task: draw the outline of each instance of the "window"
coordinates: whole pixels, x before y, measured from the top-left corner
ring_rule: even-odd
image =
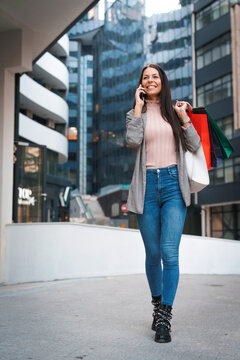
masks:
[[[69,65],[68,66],[69,73],[78,73],[78,66],[76,62],[76,64],[72,63],[73,64]]]
[[[234,168],[234,180],[236,181],[240,181],[240,157],[236,158],[234,158],[233,161],[234,165],[233,170]]]
[[[234,134],[233,119],[233,117],[231,116],[230,116],[217,120],[217,124],[228,138],[232,138]]]
[[[229,0],[218,0],[213,3],[202,10],[198,13],[196,15],[196,30],[200,30],[201,29],[205,26],[216,20],[220,17],[224,15],[229,12]]]
[[[91,77],[87,77],[87,83],[88,85],[92,85],[93,83],[93,78]]]
[[[92,60],[88,60],[87,63],[87,68],[93,68],[93,61]]]
[[[73,93],[70,93],[70,91],[67,97],[67,100],[69,104],[76,104],[77,106],[78,100],[78,95]]]
[[[77,93],[77,84],[75,83],[70,83],[69,86],[69,91],[72,93]]]
[[[232,158],[230,156],[230,158],[223,161],[216,169],[212,169],[209,173],[210,177],[210,181],[211,185],[215,185],[233,182],[238,181],[240,180],[240,157]]]
[[[197,50],[197,69],[201,69],[203,67],[208,65],[213,62],[218,60],[225,56],[229,55],[231,53],[230,40],[230,33],[228,33],[213,41],[201,48]]]
[[[87,102],[92,102],[92,94],[91,93],[87,93]]]
[[[240,204],[231,204],[233,205],[222,206],[218,206],[210,208],[211,210],[211,236],[219,238],[224,238],[229,239],[240,240]]]
[[[76,162],[77,160],[77,154],[75,153],[69,153],[68,158],[69,161],[73,161]]]
[[[66,129],[66,136],[68,140],[77,140],[77,128],[75,127],[70,127]]]
[[[232,96],[232,75],[228,74],[214,81],[202,86],[197,89],[197,102],[198,106],[203,106],[211,104],[226,98]]]

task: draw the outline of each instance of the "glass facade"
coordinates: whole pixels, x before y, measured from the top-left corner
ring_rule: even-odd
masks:
[[[232,74],[229,74],[224,76],[206,84],[202,86],[197,89],[197,105],[200,106],[205,106],[216,102],[227,98],[232,96]]]
[[[210,177],[211,185],[215,185],[227,183],[232,182],[240,181],[240,157],[233,157],[235,158],[230,158],[226,160],[217,167],[219,168],[210,171],[209,173]]]
[[[197,62],[197,69],[200,69],[218,60],[227,55],[231,55],[231,46],[230,33],[227,33],[204,46],[197,50],[196,54]]]
[[[68,168],[68,176],[70,180],[73,187],[77,187],[77,138],[78,134],[76,134],[75,138],[69,136],[70,129],[74,127],[77,128],[78,120],[78,100],[79,96],[78,91],[78,41],[70,41],[69,46],[70,50],[69,55],[67,62],[67,65],[69,73],[69,90],[67,98],[69,109],[69,121],[68,125],[69,127],[66,132],[68,140],[68,161],[62,167],[63,171]]]
[[[235,1],[225,0],[215,0],[209,5],[197,12],[195,18],[196,30],[196,38],[201,40],[201,47],[196,49],[196,71],[199,78],[202,73],[202,69],[204,69],[203,74],[207,80],[208,71],[211,72],[211,82],[206,82],[201,86],[196,89],[197,101],[198,106],[206,106],[211,105],[211,113],[214,118],[215,109],[218,116],[215,120],[226,136],[230,139],[235,149],[231,157],[223,161],[217,168],[210,171],[210,184],[214,186],[214,196],[210,196],[213,206],[208,200],[208,196],[212,190],[211,186],[199,194],[200,204],[205,204],[208,209],[206,217],[206,221],[209,225],[209,231],[208,236],[230,239],[240,240],[240,200],[237,194],[233,201],[237,204],[228,202],[228,192],[229,186],[237,189],[240,182],[240,155],[238,149],[234,146],[239,135],[239,131],[234,130],[233,121],[233,107],[232,100],[233,96],[232,83],[232,68],[231,64],[228,69],[220,67],[220,63],[216,63],[216,76],[212,70],[215,61],[231,56],[232,51],[231,34],[230,5]],[[223,16],[230,21],[226,21],[225,34],[222,34],[222,30],[219,26],[218,19]],[[220,100],[224,106],[225,116],[219,114],[218,108]],[[208,41],[208,32],[212,41]],[[202,193],[204,201],[201,202]],[[204,27],[204,39],[202,31]],[[228,60],[224,64],[230,64]],[[198,0],[198,4],[203,4]],[[215,205],[219,203],[219,207]]]
[[[169,79],[173,101],[178,99],[185,100],[192,103],[192,58],[191,35],[192,31],[191,18],[191,5],[183,6],[179,9],[168,13],[153,15],[151,18],[147,19],[146,46],[146,63],[158,63],[165,71]]]
[[[44,151],[43,147],[33,146],[18,146],[17,155],[18,166],[17,173],[14,175],[17,176],[16,183],[18,184],[17,191],[17,215],[16,222],[39,222],[43,221],[43,202],[44,200],[42,195],[44,191]]]
[[[93,105],[92,100],[92,82],[93,72],[92,68],[93,58],[92,54],[85,53],[80,40],[78,41],[70,40],[70,55],[68,60],[69,78],[69,92],[67,98],[69,106],[69,126],[67,132],[69,155],[68,161],[62,168],[70,168],[69,177],[73,186],[79,189],[81,194],[92,193],[92,109]]]
[[[35,205],[26,205],[24,199],[24,205],[16,209],[18,198],[17,190],[18,186],[16,175],[14,195],[14,211],[13,218],[15,222],[36,221],[66,221],[68,209],[66,205],[63,209],[59,201],[59,193],[65,188],[70,185],[69,178],[69,170],[68,166],[60,164],[66,156],[61,157],[61,150],[57,151],[53,151],[44,147],[44,165],[41,170],[44,174],[45,184],[45,190],[40,192],[42,196],[36,195],[36,186],[31,192],[36,200]],[[37,89],[36,85],[41,86],[45,94],[46,92],[46,98],[41,106],[36,106],[32,100],[21,93],[21,85],[20,88],[20,113],[23,114],[33,121],[38,123],[52,130],[50,135],[57,141],[59,133],[64,136],[66,135],[66,126],[65,122],[58,122],[56,115],[45,102],[46,106],[42,106],[47,99],[47,92],[53,93],[65,100],[68,90],[64,80],[62,83],[60,73],[58,77],[54,72],[53,68],[51,72],[52,64],[51,60],[47,67],[43,66],[39,62],[34,63],[32,71],[26,74],[35,81],[35,85],[32,90]],[[14,139],[25,143],[29,143],[31,151],[40,147],[45,143],[45,139],[39,133],[39,144],[30,141],[31,137],[28,136],[28,131],[25,138],[25,133],[18,134]],[[53,47],[48,50],[51,55],[62,62],[66,67],[67,55]],[[20,165],[20,170],[26,177],[21,179],[22,183],[30,181],[30,175],[27,171],[22,169],[22,165],[17,162],[15,171],[18,172]],[[29,191],[29,184],[24,187],[20,184],[20,193],[26,195]],[[30,151],[29,153],[24,155],[30,157]],[[33,174],[31,174],[31,181],[34,177]],[[56,140],[54,137],[54,131],[56,135]],[[38,177],[36,173],[34,178]],[[41,189],[39,184],[38,189]]]
[[[227,137],[230,139],[235,135],[236,135],[237,131],[234,130],[233,121],[233,115],[229,116],[219,119],[216,121],[218,125]],[[238,132],[239,134],[239,131]]]
[[[228,13],[230,8],[230,0],[218,0],[213,2],[213,3],[206,7],[196,15],[196,30],[199,30],[203,28],[207,25],[216,20],[222,16]]]
[[[92,179],[93,175],[92,162],[92,152],[93,100],[93,57],[92,53],[93,37],[103,23],[98,17],[98,5],[92,9],[69,31],[70,43],[70,55],[68,64],[70,75],[69,94],[67,99],[69,104],[69,127],[67,130],[67,136],[69,143],[69,156],[68,163],[71,168],[70,174],[72,185],[78,189],[81,194],[92,194]]]
[[[69,166],[63,165],[59,165],[58,156],[59,155],[55,152],[51,150],[47,149],[47,163],[46,174],[48,175],[52,175],[56,176],[60,178],[65,178],[65,179],[70,177],[70,171]]]
[[[229,239],[240,240],[240,204],[231,204],[231,205],[211,207],[211,236],[219,238],[224,238]]]
[[[79,82],[80,90],[79,113],[79,179],[79,185],[80,193],[83,194],[92,193],[92,126],[92,117],[93,101],[92,96],[93,90],[92,86],[93,80],[93,72],[92,68],[93,56],[90,54],[83,55],[85,54],[83,53],[80,59],[80,73],[79,71],[80,78]]]
[[[116,1],[105,13],[105,21],[104,25],[97,33],[93,40],[93,67],[94,71],[93,82],[93,99],[94,103],[93,116],[93,157],[94,161],[93,176],[93,191],[96,192],[105,186],[119,184],[130,184],[135,157],[133,151],[126,146],[125,137],[125,122],[126,112],[132,108],[135,91],[140,73],[144,63],[144,49],[143,45],[144,23],[144,1],[140,0],[125,1]]]

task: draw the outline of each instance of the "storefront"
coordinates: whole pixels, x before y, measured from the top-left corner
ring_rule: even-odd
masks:
[[[46,221],[45,217],[46,189],[45,169],[46,147],[37,145],[37,146],[22,142],[19,142],[14,145],[14,191],[13,218],[14,222],[39,222]]]
[[[69,221],[69,210],[68,201],[61,202],[61,194],[65,194],[67,188],[69,193],[69,186],[70,182],[63,178],[47,174],[47,148],[44,146],[35,145],[23,142],[17,142],[14,146],[14,186],[13,209],[13,222],[19,222],[29,223],[32,222],[46,222]]]

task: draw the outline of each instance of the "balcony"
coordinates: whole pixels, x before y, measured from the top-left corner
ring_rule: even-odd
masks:
[[[34,143],[41,145],[45,145],[49,149],[58,153],[59,155],[59,162],[64,163],[68,158],[68,142],[65,136],[43,125],[42,125],[35,121],[20,113],[19,116],[19,135],[24,138]]]
[[[45,119],[52,119],[55,123],[66,124],[68,123],[68,106],[66,101],[59,96],[54,93],[43,86],[39,84],[27,75],[25,74],[20,77],[20,104],[21,108],[30,110],[37,115]]]
[[[36,80],[40,80],[40,82],[46,83],[52,86],[53,88],[68,91],[69,81],[69,76],[67,68],[61,61],[51,54],[47,52],[37,61],[33,68],[33,75]]]
[[[66,33],[63,37],[58,40],[54,46],[50,50],[52,54],[58,57],[67,57],[69,54],[69,39]]]

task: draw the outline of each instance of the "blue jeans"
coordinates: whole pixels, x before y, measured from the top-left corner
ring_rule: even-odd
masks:
[[[167,304],[172,306],[176,293],[179,280],[179,246],[183,229],[187,209],[183,200],[179,186],[177,165],[168,167],[155,169],[146,169],[146,188],[143,214],[136,214],[139,227],[144,243],[146,254],[146,273],[152,296],[157,296],[162,295],[162,303]]]

